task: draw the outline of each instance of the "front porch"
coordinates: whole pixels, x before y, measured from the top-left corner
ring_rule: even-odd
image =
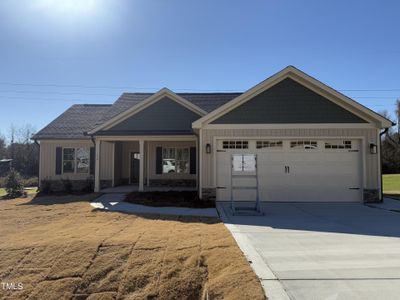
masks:
[[[197,170],[198,162],[198,144],[197,137],[193,135],[187,135],[183,136],[97,136],[95,140],[96,145],[95,186],[95,192],[117,193],[121,192],[126,193],[137,191],[141,192],[148,191],[178,191],[197,190],[198,184],[198,174]]]

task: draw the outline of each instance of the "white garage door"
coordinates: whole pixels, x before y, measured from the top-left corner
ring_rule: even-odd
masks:
[[[216,168],[217,200],[224,201],[224,200],[251,201],[256,199],[257,193],[250,187],[255,185],[245,171],[239,176],[232,168],[232,159],[235,154],[255,154],[257,159],[256,173],[258,180],[258,194],[261,201],[352,202],[361,200],[361,181],[360,144],[358,140],[317,140],[309,139],[307,140],[222,140],[218,141]]]

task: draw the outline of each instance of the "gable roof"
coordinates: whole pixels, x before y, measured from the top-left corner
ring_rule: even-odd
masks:
[[[91,139],[85,133],[93,129],[142,102],[156,93],[124,93],[112,104],[106,104],[102,105],[92,104],[77,104],[72,106],[31,138],[35,139]],[[206,112],[210,112],[240,95],[242,93],[178,93],[176,94],[197,106]]]
[[[41,130],[32,137],[34,139],[74,139],[91,138],[84,135],[84,132],[91,129],[103,115],[106,112],[110,109],[111,105],[83,104],[77,104],[72,106]]]
[[[240,95],[242,93],[177,93],[175,94],[187,100],[202,109],[206,112],[210,112]],[[123,93],[114,103],[104,115],[97,121],[99,121],[98,125],[106,121],[127,110],[145,100],[155,93]]]
[[[135,114],[166,97],[171,100],[176,102],[189,110],[193,111],[200,116],[203,116],[207,114],[207,112],[191,102],[185,99],[166,88],[163,88],[156,93],[142,101],[139,102],[128,109],[112,117],[88,132],[88,134],[93,134],[101,130],[107,129],[125,120]]]
[[[361,118],[371,122],[376,122],[382,128],[387,128],[393,126],[392,122],[357,102],[333,89],[312,77],[292,66],[289,66],[268,78],[240,95],[231,101],[221,106],[193,123],[193,128],[201,128],[202,126],[211,122],[241,105],[285,79],[289,78],[294,80],[317,93],[332,101],[336,104],[348,110]]]

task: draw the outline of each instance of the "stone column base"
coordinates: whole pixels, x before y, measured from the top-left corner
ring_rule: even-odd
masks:
[[[203,188],[202,191],[202,198],[203,200],[216,201],[216,189],[214,188]]]
[[[379,190],[377,189],[364,189],[363,197],[364,203],[373,203],[380,202],[379,195]]]

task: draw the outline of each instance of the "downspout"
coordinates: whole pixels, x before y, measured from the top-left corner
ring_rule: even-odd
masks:
[[[41,186],[40,179],[40,163],[41,165],[40,156],[40,143],[36,140],[38,139],[34,139],[34,143],[38,146],[39,152],[39,168],[37,178],[38,176],[38,187],[40,190],[40,184]]]
[[[95,140],[93,135],[90,135],[91,139],[92,142],[95,147]]]
[[[198,195],[200,199],[202,198],[201,196],[202,194],[200,186],[200,175],[201,177],[200,170],[200,163],[201,165],[200,156],[201,147],[200,142],[200,137],[199,133],[196,133],[195,130],[192,129],[193,134],[196,136],[197,140],[197,149],[196,149],[198,154],[197,157],[197,168],[196,172],[197,176],[197,181]]]
[[[381,167],[379,171],[380,173],[381,180],[380,181],[380,202],[383,202],[383,182],[382,165],[382,136],[388,132],[389,128],[385,128],[379,135],[379,142],[380,148],[379,146],[380,152],[379,154],[381,163],[380,164]]]

